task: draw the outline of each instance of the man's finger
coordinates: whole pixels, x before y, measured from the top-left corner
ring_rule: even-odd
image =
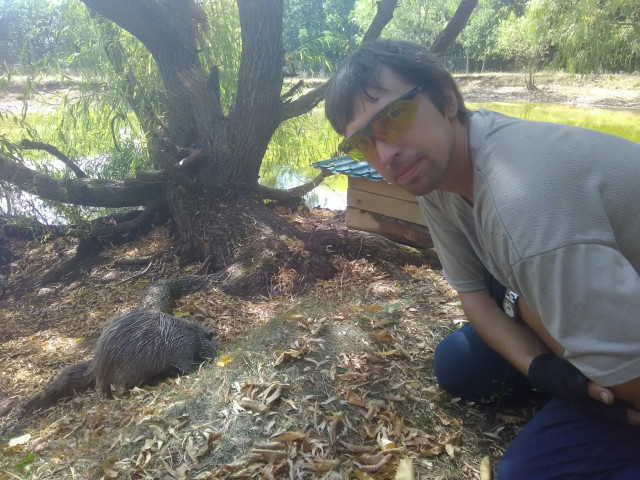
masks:
[[[630,408],[627,408],[627,420],[629,424],[636,427],[640,427],[640,412]]]
[[[587,386],[587,391],[589,396],[593,399],[601,402],[607,405],[611,405],[615,402],[615,397],[613,393],[610,389],[603,387],[591,381],[588,381]]]

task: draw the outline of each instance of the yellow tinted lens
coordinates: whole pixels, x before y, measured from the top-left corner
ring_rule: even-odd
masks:
[[[346,154],[355,160],[359,161],[375,159],[377,156],[377,152],[372,141],[371,137],[363,133],[358,133],[343,142],[342,149]]]
[[[371,124],[374,136],[379,139],[388,142],[397,140],[411,124],[414,120],[417,112],[417,102],[413,100],[398,100],[393,102],[379,112],[373,120]]]

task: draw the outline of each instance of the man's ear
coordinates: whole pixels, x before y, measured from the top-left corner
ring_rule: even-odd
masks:
[[[446,98],[446,106],[445,104],[446,117],[450,120],[456,119],[458,112],[458,102],[454,93],[450,90],[446,90],[445,94]]]

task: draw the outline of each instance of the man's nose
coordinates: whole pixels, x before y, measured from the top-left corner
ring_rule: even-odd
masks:
[[[390,143],[379,139],[375,139],[375,143],[376,149],[378,153],[380,164],[383,166],[389,166],[393,161],[401,152],[401,147],[394,143]]]

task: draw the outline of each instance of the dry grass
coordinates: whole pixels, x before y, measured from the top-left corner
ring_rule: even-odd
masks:
[[[13,434],[27,433],[15,446],[3,445],[0,478],[276,478],[394,478],[399,468],[410,469],[414,478],[479,479],[479,461],[488,455],[494,467],[508,442],[531,414],[529,406],[507,412],[451,398],[435,385],[432,368],[433,349],[441,338],[464,322],[454,293],[436,270],[403,266],[408,278],[402,282],[386,276],[376,265],[364,260],[349,261],[338,256],[333,260],[343,273],[300,296],[291,296],[296,275],[281,271],[277,297],[252,302],[229,297],[214,289],[184,297],[175,310],[217,330],[221,353],[218,363],[205,364],[197,374],[168,380],[156,386],[135,389],[127,396],[106,401],[91,391],[37,415]],[[5,324],[0,354],[4,367],[0,382],[2,395],[19,397],[39,391],[63,365],[87,356],[89,347],[80,339],[95,335],[108,317],[132,308],[143,286],[159,278],[187,273],[198,266],[181,267],[167,255],[131,286],[122,281],[147,266],[124,267],[108,261],[90,271],[82,282],[52,286],[48,292],[33,292],[18,300],[3,300],[0,316]],[[110,258],[167,248],[170,239],[162,228],[131,246],[109,252]],[[35,262],[42,246],[25,245],[22,261]],[[308,222],[331,222],[333,216],[320,210]]]

